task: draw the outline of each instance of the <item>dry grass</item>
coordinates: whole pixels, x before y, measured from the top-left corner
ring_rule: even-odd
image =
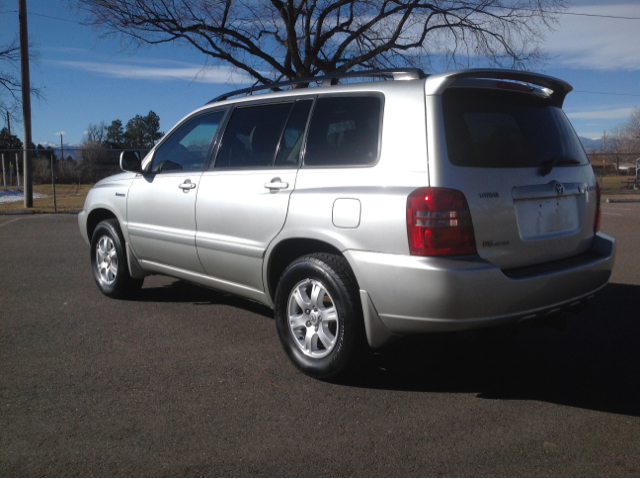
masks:
[[[56,196],[57,212],[68,212],[71,210],[78,210],[83,208],[84,202],[88,192],[93,186],[93,184],[86,185],[72,184],[61,184],[56,186]],[[45,195],[45,198],[33,198],[33,208],[24,208],[24,200],[20,198],[13,202],[7,203],[0,203],[0,211],[25,211],[32,210],[37,213],[49,213],[54,212],[53,191],[52,185],[34,185],[33,189],[34,193]]]
[[[627,190],[627,186],[625,182],[633,180],[635,178],[632,176],[606,176],[603,178],[597,177],[600,184],[601,188],[609,190],[617,190],[622,189]]]

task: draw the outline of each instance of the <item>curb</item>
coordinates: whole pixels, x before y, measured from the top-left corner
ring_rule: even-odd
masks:
[[[35,211],[31,210],[18,210],[16,211],[0,211],[0,215],[26,215],[35,214]]]
[[[32,214],[47,215],[49,214],[54,215],[69,214],[73,214],[77,215],[83,211],[82,209],[74,209],[67,211],[61,211],[55,214],[53,211],[37,212],[33,210],[26,210],[4,211],[0,211],[0,215],[34,215]]]
[[[631,198],[633,199],[608,199],[607,198],[606,203],[640,203],[640,199],[636,198]]]

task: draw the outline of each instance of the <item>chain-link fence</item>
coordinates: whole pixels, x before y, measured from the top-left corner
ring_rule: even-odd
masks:
[[[614,152],[612,153],[592,153],[588,155],[591,165],[602,190],[609,192],[632,193],[636,194],[640,187],[640,153],[624,153]]]
[[[82,209],[87,193],[96,182],[120,171],[119,166],[120,149],[93,149],[65,148],[64,150],[40,149],[30,151],[31,155],[33,186],[33,210],[37,212],[68,212]],[[2,165],[0,172],[0,212],[25,210],[24,203],[24,187],[23,150],[0,150],[0,158]],[[144,157],[147,151],[140,151]]]
[[[119,172],[119,157],[122,149],[92,149],[66,148],[64,149],[42,149],[32,150],[33,201],[33,210],[37,212],[68,212],[82,209],[87,193],[94,184],[101,179]],[[595,153],[588,155],[596,176],[605,190],[640,190],[640,153]],[[0,172],[0,212],[17,211],[25,210],[24,202],[23,150],[0,150],[2,165]],[[148,152],[140,151],[143,156]]]

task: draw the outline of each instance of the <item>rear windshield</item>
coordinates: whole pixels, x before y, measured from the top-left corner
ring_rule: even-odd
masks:
[[[588,164],[588,159],[580,142],[564,112],[549,100],[525,93],[485,89],[459,88],[449,88],[443,95],[444,120],[448,153],[451,163],[458,166],[487,167],[537,167],[543,162],[557,158],[566,158],[576,160],[582,165]]]

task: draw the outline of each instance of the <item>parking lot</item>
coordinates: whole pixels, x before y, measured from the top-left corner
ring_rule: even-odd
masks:
[[[346,384],[329,384],[303,376],[289,363],[279,344],[271,311],[261,305],[162,276],[149,277],[135,301],[116,301],[100,295],[91,275],[88,247],[82,242],[74,215],[0,216],[0,476],[629,476],[640,475],[640,203],[602,203],[602,230],[618,239],[617,265],[609,285],[594,298],[586,311],[568,316],[565,330],[524,328],[514,333],[492,332],[471,337],[443,334],[406,339],[379,351],[366,371]]]

